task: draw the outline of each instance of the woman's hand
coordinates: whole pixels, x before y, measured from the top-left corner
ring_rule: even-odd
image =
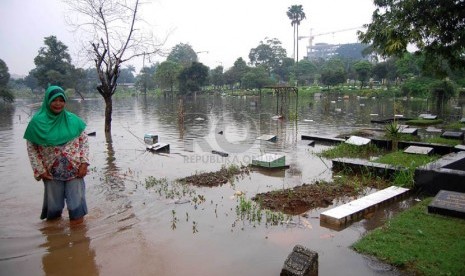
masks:
[[[51,174],[47,171],[45,172],[40,175],[40,179],[45,180],[52,180],[53,178]]]
[[[77,177],[80,178],[82,178],[86,176],[87,174],[87,170],[88,164],[86,163],[81,163],[78,169]]]

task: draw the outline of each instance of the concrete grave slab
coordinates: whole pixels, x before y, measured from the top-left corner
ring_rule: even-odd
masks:
[[[418,129],[416,128],[412,128],[408,127],[410,128],[401,128],[399,129],[399,133],[406,134],[417,135],[418,131]]]
[[[442,133],[441,137],[446,138],[452,139],[456,139],[463,140],[464,136],[464,134],[463,132],[453,131],[446,131]]]
[[[441,215],[457,217],[461,218],[465,218],[465,193],[444,190],[440,190],[428,206],[428,212],[431,213],[441,214]]]
[[[456,145],[454,148],[464,151],[465,151],[465,145]]]
[[[147,144],[146,149],[150,151],[156,151],[154,152],[165,151],[169,151],[170,147],[170,145],[166,143],[154,143],[156,144],[148,145]]]
[[[442,131],[442,129],[440,129],[433,127],[430,126],[426,128],[427,133],[428,132],[437,133],[441,133]]]
[[[404,151],[404,153],[417,154],[424,155],[428,155],[432,153],[433,152],[433,148],[431,147],[413,146],[408,146]]]
[[[261,156],[252,160],[252,165],[268,168],[275,168],[286,167],[285,162],[285,157],[284,155],[272,154],[265,154]]]
[[[150,145],[152,145],[158,143],[158,135],[152,134],[145,134],[144,136],[144,140],[145,144]]]
[[[438,116],[437,115],[427,114],[421,114],[420,113],[419,118],[429,120],[433,120],[437,119]]]
[[[371,141],[372,140],[367,138],[356,136],[350,136],[349,139],[346,140],[345,143],[359,146],[366,145],[370,143]]]
[[[342,205],[326,211],[320,214],[320,224],[336,229],[340,228],[360,218],[367,213],[372,212],[382,204],[401,197],[409,193],[409,189],[400,187],[392,186]]]

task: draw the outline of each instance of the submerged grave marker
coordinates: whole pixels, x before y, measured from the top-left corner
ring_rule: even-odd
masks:
[[[417,154],[424,155],[428,155],[432,153],[433,152],[433,148],[432,147],[414,146],[408,146],[404,151],[404,153]]]
[[[260,136],[256,138],[257,140],[270,141],[276,141],[277,137],[276,135],[264,135]]]
[[[170,149],[170,145],[166,143],[154,143],[156,144],[148,145],[147,144],[146,149],[150,151],[160,152],[161,151],[169,151]]]
[[[375,211],[378,207],[387,202],[393,201],[406,195],[409,191],[409,189],[395,186],[392,186],[347,203],[326,211],[320,214],[320,224],[333,229],[341,229],[354,221],[359,219],[368,213]]]
[[[437,119],[438,116],[437,115],[427,114],[421,114],[420,113],[419,118],[427,120],[433,120]]]
[[[280,276],[318,276],[318,253],[300,245],[296,245],[286,259],[283,267],[281,271]]]
[[[145,134],[144,137],[144,142],[149,145],[152,145],[158,143],[158,135],[152,134]]]
[[[428,212],[447,216],[451,216],[461,218],[465,218],[465,193],[456,192],[452,191],[444,190],[440,190],[433,200],[428,206]]]
[[[285,162],[285,157],[284,155],[272,154],[265,154],[261,156],[252,160],[252,165],[257,166],[268,168],[279,168],[286,167]]]
[[[350,138],[345,141],[345,143],[354,145],[359,146],[366,145],[370,143],[371,141],[372,140],[367,138],[356,136],[350,136]]]

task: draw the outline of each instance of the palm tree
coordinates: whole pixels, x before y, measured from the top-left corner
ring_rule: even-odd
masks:
[[[291,26],[293,26],[294,36],[294,52],[293,54],[297,64],[298,62],[298,25],[299,27],[301,21],[306,18],[302,5],[292,5],[292,6],[288,8],[287,15],[291,21]]]

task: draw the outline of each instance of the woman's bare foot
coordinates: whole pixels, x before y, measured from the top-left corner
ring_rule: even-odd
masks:
[[[83,223],[84,219],[84,217],[80,217],[82,218],[75,219],[71,219],[70,221],[70,225],[73,226],[79,225]]]

